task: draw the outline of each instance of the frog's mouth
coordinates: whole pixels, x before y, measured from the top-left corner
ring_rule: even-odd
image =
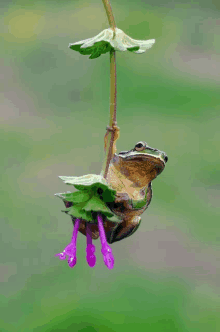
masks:
[[[147,157],[159,159],[165,164],[168,160],[168,158],[165,152],[161,151],[158,150],[153,148],[147,147],[147,149],[143,151],[137,151],[133,150],[120,152],[119,155],[121,157],[125,159],[130,159],[142,157],[142,160]]]

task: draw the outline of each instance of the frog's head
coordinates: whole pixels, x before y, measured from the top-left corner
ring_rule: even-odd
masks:
[[[144,186],[146,185],[162,172],[165,167],[165,165],[168,160],[166,153],[157,149],[149,147],[146,142],[140,141],[135,146],[132,150],[128,151],[123,151],[118,154],[115,154],[113,161],[114,166],[128,179],[135,183],[139,186]]]

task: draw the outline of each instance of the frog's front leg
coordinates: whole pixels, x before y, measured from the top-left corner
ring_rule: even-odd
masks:
[[[107,239],[108,243],[112,244],[113,243],[121,240],[127,237],[132,235],[138,228],[140,225],[141,221],[141,217],[137,216],[135,216],[129,220],[125,220],[120,223],[116,228],[112,230],[112,232],[107,233]]]
[[[106,131],[106,133],[104,137],[104,151],[106,152],[107,147],[108,143],[108,137],[111,132],[113,136],[113,141],[111,155],[113,156],[116,152],[117,151],[116,146],[116,142],[119,138],[120,134],[120,128],[118,127],[116,122],[114,123],[113,123],[111,127],[109,126],[107,126]]]

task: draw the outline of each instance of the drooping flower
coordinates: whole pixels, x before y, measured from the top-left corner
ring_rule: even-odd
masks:
[[[74,223],[74,227],[71,241],[61,253],[55,254],[62,260],[68,259],[68,263],[71,268],[75,266],[77,261],[76,253],[77,251],[77,236],[81,221],[86,219],[86,235],[87,239],[86,256],[87,262],[90,267],[94,267],[96,263],[95,250],[95,245],[92,244],[92,232],[90,227],[90,223],[97,223],[98,226],[101,243],[103,258],[105,265],[111,270],[114,266],[114,257],[111,249],[107,242],[103,222],[103,216],[109,218],[107,219],[115,223],[122,221],[107,207],[106,202],[114,202],[116,191],[112,189],[105,179],[101,175],[91,174],[86,175],[77,177],[67,176],[59,176],[66,184],[75,186],[74,187],[79,191],[56,194],[55,195],[61,198],[64,202],[67,209],[65,212],[75,218]]]
[[[98,57],[102,54],[109,52],[112,50],[121,51],[127,51],[133,52],[139,54],[146,52],[146,50],[152,47],[155,42],[155,39],[145,40],[137,40],[133,39],[124,33],[121,29],[115,28],[115,32],[110,28],[108,28],[99,33],[97,36],[87,39],[71,44],[69,44],[69,48],[79,52],[84,55],[90,55],[89,59],[94,59]]]

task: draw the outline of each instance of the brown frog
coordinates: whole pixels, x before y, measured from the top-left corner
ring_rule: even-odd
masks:
[[[117,154],[115,153],[111,161],[108,171],[106,179],[112,188],[116,190],[116,198],[114,203],[107,203],[108,207],[121,219],[121,223],[115,223],[110,221],[106,218],[104,218],[104,227],[108,243],[113,243],[121,240],[133,234],[137,230],[140,225],[141,221],[140,215],[144,212],[150,203],[152,196],[152,190],[151,183],[164,169],[168,158],[165,152],[149,147],[146,142],[141,141],[136,144],[134,148],[129,151],[124,151]],[[98,226],[95,224],[91,224],[92,238],[96,240],[99,236]],[[86,221],[82,220],[80,224],[79,231],[86,236]],[[73,222],[76,220],[72,217]]]

